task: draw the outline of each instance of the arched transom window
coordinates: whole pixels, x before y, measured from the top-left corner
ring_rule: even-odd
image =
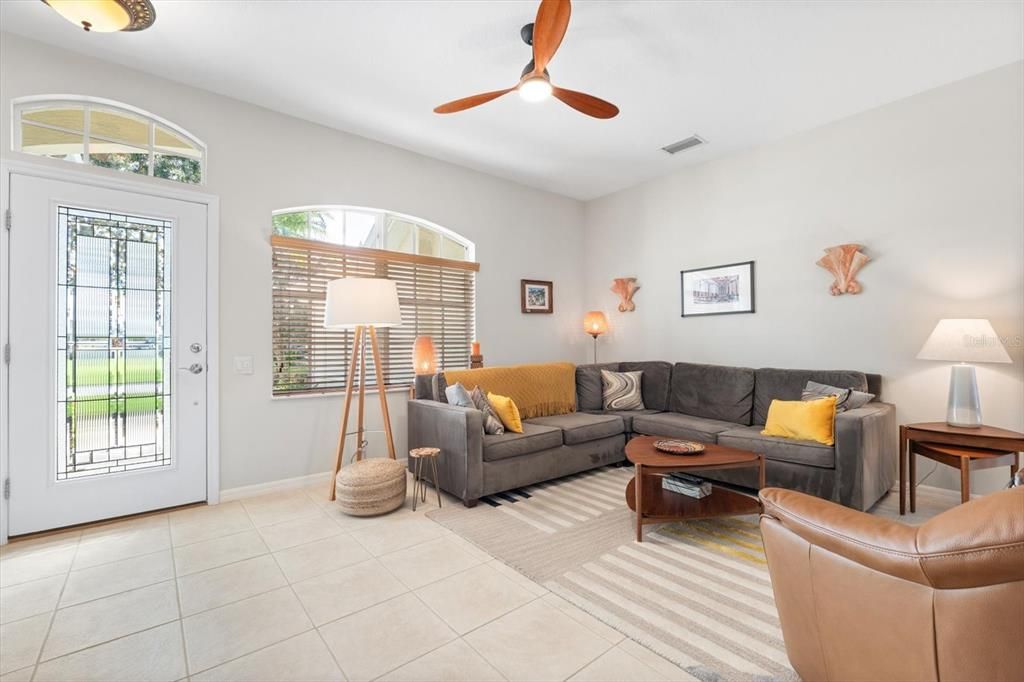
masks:
[[[470,345],[475,335],[475,279],[474,244],[456,233],[428,221],[395,212],[351,206],[322,206],[280,210],[272,216],[273,310],[273,395],[289,395],[338,391],[345,387],[353,340],[353,333],[323,329],[323,313],[327,281],[342,277],[380,277],[396,281],[402,313],[402,326],[379,330],[382,372],[386,386],[407,385],[413,382],[412,348],[417,335],[432,336],[439,370],[469,367]],[[372,364],[366,375],[371,379],[375,376]]]
[[[14,101],[14,119],[16,123],[13,139],[14,151],[191,184],[205,184],[206,146],[177,125],[133,107],[106,100],[67,97],[53,98],[29,97]]]

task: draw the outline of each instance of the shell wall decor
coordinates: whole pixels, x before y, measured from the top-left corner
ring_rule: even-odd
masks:
[[[635,305],[632,300],[635,293],[640,287],[636,282],[636,278],[617,278],[613,280],[611,291],[619,295],[620,301],[617,309],[621,312],[630,312],[635,310]]]
[[[869,257],[859,250],[863,247],[858,244],[845,244],[825,248],[825,255],[815,263],[833,274],[834,280],[830,287],[830,293],[834,296],[845,294],[859,294],[862,290],[861,284],[856,280],[857,273],[870,261]]]

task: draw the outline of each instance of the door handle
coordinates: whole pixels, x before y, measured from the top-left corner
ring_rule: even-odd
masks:
[[[188,371],[193,374],[200,374],[203,372],[204,368],[203,364],[199,363],[193,363],[187,367],[180,367],[179,370]]]

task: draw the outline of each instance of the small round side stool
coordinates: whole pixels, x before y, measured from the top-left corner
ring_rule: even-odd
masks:
[[[428,447],[423,447],[410,450],[409,456],[415,460],[414,465],[413,511],[415,511],[418,499],[426,503],[426,482],[423,475],[424,460],[429,460],[432,477],[431,482],[437,492],[439,509],[442,503],[438,482],[437,465],[437,457],[440,452],[440,448]]]

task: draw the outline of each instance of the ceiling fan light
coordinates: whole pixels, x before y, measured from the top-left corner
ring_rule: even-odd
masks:
[[[518,93],[523,100],[529,102],[539,102],[549,97],[552,93],[552,87],[550,83],[547,79],[540,77],[533,77],[522,81],[518,87]]]
[[[42,0],[68,21],[90,32],[138,31],[150,27],[155,19],[155,11],[150,0]]]

